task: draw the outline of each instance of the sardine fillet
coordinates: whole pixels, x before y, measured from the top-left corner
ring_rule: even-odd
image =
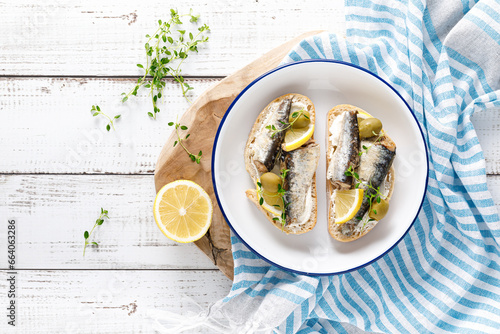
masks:
[[[376,189],[381,186],[389,171],[395,157],[396,153],[395,149],[391,150],[379,142],[369,148],[369,150],[361,155],[360,164],[358,172],[360,180],[369,184]],[[364,189],[365,193],[362,204],[355,217],[363,217],[369,208],[369,196],[375,194],[376,191],[363,184],[359,187]],[[355,222],[352,219],[351,222]]]
[[[360,145],[358,124],[357,117],[357,111],[353,110],[345,111],[343,115],[337,117],[342,117],[342,124],[340,128],[342,132],[339,135],[338,143],[329,166],[328,174],[331,182],[334,189],[346,190],[351,188],[353,180],[352,176],[346,176],[345,171],[351,166],[355,169],[359,163],[359,149]]]
[[[287,225],[292,224],[299,224],[308,220],[309,215],[311,215],[311,209],[307,206],[312,204],[307,201],[315,200],[316,194],[308,194],[313,191],[312,187],[315,179],[315,174],[318,164],[320,156],[320,145],[315,142],[311,142],[300,148],[289,152],[283,152],[283,159],[281,167],[289,170],[285,179],[284,188],[286,191],[285,198],[285,202],[289,203],[286,209],[287,221]]]
[[[271,116],[271,122],[267,124],[275,127],[277,131],[273,136],[270,130],[264,128],[262,133],[260,135],[261,140],[264,140],[264,145],[265,151],[261,156],[254,160],[259,169],[260,172],[267,172],[273,169],[283,141],[285,136],[285,131],[282,131],[288,122],[289,115],[292,103],[292,98],[287,98],[282,101]]]

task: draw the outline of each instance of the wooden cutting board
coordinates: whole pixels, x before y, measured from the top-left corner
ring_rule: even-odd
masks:
[[[166,184],[174,180],[183,179],[192,180],[204,188],[210,196],[214,205],[212,224],[207,234],[195,243],[229,279],[233,279],[234,267],[231,250],[230,231],[217,204],[212,184],[211,169],[211,158],[214,139],[220,122],[231,103],[242,90],[257,77],[278,66],[289,51],[304,38],[320,33],[322,31],[312,31],[301,35],[273,49],[248,65],[222,80],[216,85],[206,90],[190,107],[184,114],[180,120],[181,124],[188,126],[191,135],[189,139],[184,142],[187,149],[195,153],[202,149],[203,154],[200,165],[193,163],[185,152],[178,146],[174,148],[173,144],[176,139],[175,132],[173,132],[163,147],[157,162],[155,172],[155,184],[157,193]]]

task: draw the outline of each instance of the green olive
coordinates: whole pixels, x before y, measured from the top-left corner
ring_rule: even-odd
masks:
[[[378,135],[382,129],[382,124],[380,120],[376,118],[367,118],[362,120],[361,120],[358,125],[359,129],[359,134],[361,139],[373,137],[374,135]]]
[[[281,195],[280,195],[277,193],[272,193],[264,190],[262,193],[262,196],[267,204],[274,207],[279,206],[282,211],[283,209],[283,201]]]
[[[310,123],[310,115],[309,111],[305,110],[300,110],[302,111],[297,111],[290,114],[289,119],[289,123],[292,124],[292,128],[298,129],[301,128],[307,127]]]
[[[264,190],[268,191],[266,192],[274,193],[278,192],[278,185],[282,185],[282,182],[281,177],[271,172],[268,172],[261,175],[260,181]]]
[[[381,198],[379,203],[378,201],[374,200],[371,210],[369,214],[369,217],[378,221],[382,219],[387,213],[389,208],[389,204],[387,200]]]

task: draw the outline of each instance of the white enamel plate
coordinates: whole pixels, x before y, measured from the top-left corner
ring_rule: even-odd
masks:
[[[370,72],[350,64],[328,60],[315,60],[292,63],[275,69],[258,78],[242,91],[229,108],[220,125],[215,139],[212,160],[213,183],[217,200],[226,220],[236,235],[253,251],[269,263],[297,273],[316,275],[337,274],[360,268],[374,261],[385,254],[399,242],[411,227],[422,205],[427,184],[428,164],[425,141],[414,115],[402,98],[390,85]],[[313,230],[301,235],[287,235],[272,225],[245,195],[245,190],[255,187],[245,168],[243,152],[250,131],[258,115],[268,103],[277,97],[288,93],[299,93],[307,96],[313,101],[316,111],[315,139],[321,145],[321,156],[317,172],[318,221]],[[381,120],[385,130],[397,145],[397,154],[394,163],[396,174],[396,182],[388,213],[371,232],[356,241],[343,243],[331,238],[327,230],[326,179],[325,145],[326,141],[326,117],[329,110],[339,104],[350,104],[360,107]]]

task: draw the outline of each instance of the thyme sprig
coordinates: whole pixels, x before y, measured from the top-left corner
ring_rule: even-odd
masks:
[[[265,128],[271,132],[271,138],[274,138],[275,135],[280,132],[287,130],[287,129],[292,127],[295,122],[303,115],[306,119],[310,119],[309,118],[305,113],[305,109],[300,110],[292,113],[293,122],[286,122],[279,120],[279,123],[286,126],[285,127],[281,129],[277,129],[274,125],[267,125]]]
[[[198,45],[207,42],[209,38],[204,34],[210,31],[209,26],[205,24],[197,28],[195,32],[188,32],[180,27],[184,24],[181,20],[182,17],[189,17],[191,23],[195,23],[199,20],[199,15],[193,15],[192,10],[187,14],[179,14],[178,10],[170,9],[171,18],[167,21],[158,20],[158,27],[154,34],[150,35],[146,35],[147,41],[145,44],[146,56],[146,65],[140,64],[136,66],[145,70],[144,75],[137,80],[137,83],[133,89],[127,93],[122,93],[122,102],[127,101],[130,96],[136,96],[139,89],[142,87],[149,89],[153,107],[153,112],[147,112],[151,118],[156,119],[156,114],[161,111],[157,104],[158,100],[162,98],[162,93],[165,86],[164,78],[170,75],[181,87],[183,95],[188,102],[190,101],[187,95],[188,91],[194,89],[183,79],[181,66],[188,57],[191,52],[198,52]]]
[[[121,115],[116,115],[112,118],[107,115],[101,111],[100,107],[97,105],[92,105],[91,111],[94,117],[101,115],[102,116],[108,119],[109,122],[107,123],[106,128],[107,132],[108,130],[109,132],[112,127],[114,131],[115,130],[114,125],[114,120],[115,120],[121,117]]]
[[[268,195],[266,196],[273,197],[278,197],[282,200],[282,205],[274,204],[273,206],[282,211],[280,216],[271,218],[274,221],[279,221],[282,226],[282,232],[286,224],[286,220],[287,216],[286,213],[286,209],[292,202],[286,202],[285,197],[286,191],[281,184],[278,184],[278,190],[276,194]],[[257,182],[259,198],[259,204],[262,205],[264,204],[263,191],[262,184],[259,182]],[[289,170],[287,169],[281,169],[280,173],[280,177],[283,185],[286,177]]]
[[[98,246],[98,242],[89,242],[89,239],[93,231],[96,227],[101,225],[104,223],[104,219],[109,219],[108,215],[108,211],[101,208],[101,212],[99,217],[96,221],[93,227],[90,232],[86,231],[84,233],[85,242],[84,246],[83,255],[84,257],[87,245],[90,244]]]
[[[173,147],[174,147],[178,144],[182,147],[189,156],[192,161],[198,163],[196,164],[200,164],[201,159],[202,155],[202,151],[200,150],[197,156],[193,154],[184,146],[183,141],[188,139],[190,136],[189,132],[187,135],[181,137],[180,132],[179,130],[183,131],[188,130],[188,126],[182,125],[176,120],[176,122],[169,122],[168,125],[171,126],[175,126],[175,130],[177,135],[177,140],[174,142]]]

